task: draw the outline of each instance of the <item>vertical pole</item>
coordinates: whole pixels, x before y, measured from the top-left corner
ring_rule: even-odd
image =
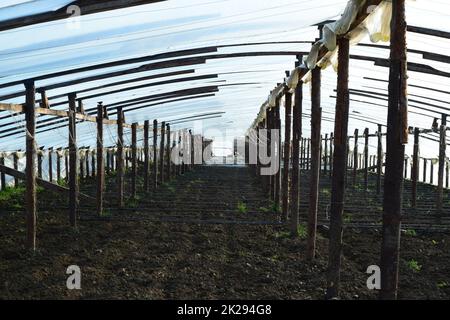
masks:
[[[434,180],[434,162],[433,160],[435,159],[430,159],[430,184],[433,184]]]
[[[16,151],[13,155],[13,168],[16,170],[18,170],[18,161],[19,159],[18,154]],[[19,179],[16,177],[14,177],[14,187],[18,187],[19,183]]]
[[[425,158],[423,158],[424,165],[423,166],[423,182],[426,183],[427,181],[426,175],[427,171],[427,159]]]
[[[284,151],[284,166],[283,170],[282,201],[282,216],[285,221],[289,220],[288,219],[288,212],[289,190],[289,168],[290,164],[291,132],[291,123],[292,101],[292,94],[286,91],[285,98],[285,128]],[[298,147],[296,148],[297,152],[298,152]],[[298,154],[297,157],[298,160]]]
[[[329,139],[328,138],[328,134],[325,134],[324,146],[323,155],[324,164],[323,169],[324,174],[327,174],[328,164],[328,143]]]
[[[311,140],[309,137],[307,140],[307,146],[306,163],[306,168],[309,172],[310,169],[311,157],[310,149],[311,145]]]
[[[414,134],[414,141],[412,165],[413,165],[412,170],[411,176],[412,184],[412,202],[411,204],[413,208],[416,208],[417,202],[417,185],[419,173],[419,129],[415,127]]]
[[[52,182],[53,182],[53,148],[49,148],[48,153],[48,163],[49,181]],[[16,158],[15,160],[17,161]]]
[[[56,154],[57,160],[57,164],[56,162],[57,168],[57,182],[58,184],[61,180],[61,157],[59,153],[59,151],[58,149]]]
[[[349,40],[343,37],[338,39],[339,52],[338,55],[338,63],[337,96],[335,116],[334,141],[334,146],[332,188],[330,214],[330,228],[329,255],[327,281],[327,299],[339,296],[342,243],[343,229],[343,221],[342,217],[343,211],[343,205],[345,194],[345,175],[347,159],[347,141],[348,129],[349,107],[349,90],[348,86],[349,72]]]
[[[281,189],[281,169],[280,171],[282,161],[281,158],[282,154],[281,137],[282,139],[281,131],[280,106],[279,102],[274,113],[274,120],[273,127],[278,133],[278,138],[275,142],[275,147],[272,151],[273,158],[276,157],[279,164],[279,168],[276,173],[273,177],[275,179],[274,184],[274,200],[278,208],[280,207]],[[288,163],[288,167],[283,169],[288,171],[289,162]],[[286,212],[287,215],[287,209]]]
[[[367,127],[364,132],[365,143],[364,148],[364,190],[367,191],[368,189],[368,176],[369,158],[369,149],[368,151],[369,145],[369,130]]]
[[[68,177],[69,185],[69,222],[72,227],[76,227],[76,223],[77,211],[79,203],[78,196],[79,188],[78,183],[78,150],[77,145],[76,122],[76,94],[71,92],[68,96],[69,104],[69,179]]]
[[[84,164],[84,150],[86,149],[82,148],[80,151],[79,162],[80,173],[80,177],[81,179],[85,177]]]
[[[354,159],[353,164],[353,185],[356,185],[357,174],[358,166],[358,162],[359,158],[358,151],[358,137],[359,133],[358,129],[355,129],[354,136],[354,140],[353,159]]]
[[[133,123],[132,126],[132,160],[131,189],[131,196],[132,198],[136,198],[136,189],[137,169],[137,123]]]
[[[448,190],[449,186],[449,164],[446,160],[446,181],[445,186]]]
[[[167,181],[170,181],[171,177],[171,132],[170,125],[169,122],[166,126],[167,130],[167,150],[166,154],[167,168]]]
[[[408,158],[405,157],[404,162],[404,179],[407,179],[407,174],[408,162]]]
[[[0,174],[0,178],[2,190],[5,190],[6,188],[6,176],[3,172],[1,173]],[[0,163],[1,165],[5,165],[4,157],[2,155],[0,158]]]
[[[38,178],[41,178],[42,179],[42,150],[38,150],[37,153],[38,171]]]
[[[97,204],[97,215],[101,216],[103,213],[103,193],[105,180],[104,173],[105,168],[103,146],[103,116],[104,118],[103,106],[101,102],[99,102],[97,108],[97,198],[96,196]]]
[[[300,145],[300,157],[299,161],[300,165],[300,168],[303,169],[304,159],[304,138],[301,138]]]
[[[274,150],[271,149],[272,144],[271,141],[271,132],[273,121],[274,109],[270,109],[267,113],[265,124],[265,126],[267,130],[266,145],[267,154],[270,158],[271,157]],[[273,175],[268,175],[262,178],[265,181],[266,189],[269,195],[269,199],[274,200],[275,180]],[[278,105],[278,97],[276,100],[276,104]],[[278,203],[277,205],[276,203],[277,207],[278,209]]]
[[[149,181],[150,161],[149,158],[150,158],[149,141],[149,122],[147,119],[144,123],[144,191],[147,192],[149,191],[150,182]]]
[[[153,185],[154,189],[156,189],[158,184],[158,170],[157,151],[157,145],[158,127],[158,123],[156,119],[153,122]]]
[[[90,150],[88,147],[85,152],[85,164],[86,174],[86,178],[90,177],[89,158],[90,160],[89,154],[90,156]]]
[[[95,177],[96,175],[96,158],[94,150],[92,153],[91,160],[92,173],[92,177]]]
[[[293,116],[292,123],[293,121],[292,136],[292,166],[290,196],[290,208],[291,230],[291,234],[294,236],[298,236],[299,210],[299,205],[300,173],[299,160],[300,152],[299,148],[300,140],[302,140],[302,147],[303,149],[302,128],[302,110],[303,88],[303,84],[300,80],[295,90],[295,97],[293,109]],[[296,67],[300,66],[301,57],[297,57]]]
[[[382,128],[381,124],[378,124],[377,139],[377,195],[381,194],[381,186],[382,164],[383,161],[382,156]]]
[[[444,114],[442,114],[442,117],[440,129],[440,137],[439,160],[438,179],[437,202],[437,209],[440,214],[442,213],[443,205],[443,195],[444,175],[446,151],[446,128],[447,116]]]
[[[123,135],[124,129],[123,131],[124,117],[123,108],[118,106],[117,111],[117,128],[118,132],[117,151],[117,174],[118,196],[118,207],[121,208],[124,206],[124,142]]]
[[[308,220],[307,252],[306,253],[308,259],[314,259],[315,255],[315,248],[317,225],[318,197],[319,185],[320,166],[321,122],[321,116],[322,110],[320,105],[321,103],[321,71],[320,67],[316,67],[312,70],[311,91],[311,156],[310,187],[309,215]]]
[[[27,134],[26,135],[26,193],[25,197],[27,217],[27,247],[35,251],[36,247],[36,169],[35,165],[36,161],[36,148],[35,131],[36,127],[35,116],[35,85],[34,80],[29,80],[24,83],[26,90],[25,114]]]
[[[164,182],[164,170],[165,164],[164,166],[165,158],[164,160],[165,150],[165,139],[166,123],[164,122],[162,122],[161,126],[161,130],[160,149],[160,183],[163,184]]]
[[[194,137],[192,131],[193,130],[189,130],[189,134],[190,140],[189,138],[190,146],[190,160],[191,158],[190,167],[192,171],[194,168],[195,159],[194,158]]]
[[[334,153],[333,149],[334,137],[334,133],[330,133],[330,157],[329,155],[330,161],[330,168],[329,172],[330,178],[332,178],[333,166],[333,157]],[[345,171],[345,168],[344,169]]]
[[[381,255],[381,284],[380,299],[396,299],[397,295],[400,239],[403,181],[402,171],[404,156],[404,146],[407,136],[404,131],[407,124],[407,64],[406,41],[405,0],[397,0],[392,3],[391,36],[390,71],[389,84],[389,100],[388,107],[386,165],[383,210],[383,235]]]

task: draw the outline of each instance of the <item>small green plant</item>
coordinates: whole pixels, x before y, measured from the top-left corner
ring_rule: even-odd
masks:
[[[352,221],[352,215],[348,213],[345,213],[343,219],[344,223],[351,223]]]
[[[291,233],[287,231],[279,231],[281,232],[276,232],[274,235],[276,239],[278,239],[289,238],[291,235]]]
[[[302,239],[306,239],[307,235],[307,229],[305,225],[303,224],[299,224],[297,230],[298,236]]]
[[[60,178],[57,182],[58,185],[65,187],[67,187],[67,185],[68,185],[66,180],[61,178],[61,180]]]
[[[432,244],[436,246],[438,243],[436,240],[432,240]]]
[[[408,229],[410,230],[406,230],[405,234],[408,236],[414,237],[418,235],[417,234],[415,230],[413,229]]]
[[[239,213],[244,214],[248,212],[248,210],[246,204],[240,201],[239,201],[237,205],[237,209]]]
[[[442,289],[450,287],[448,283],[446,281],[442,281],[438,283],[437,282],[437,287],[440,289]]]
[[[259,210],[265,213],[266,213],[270,212],[270,208],[260,207]]]
[[[26,188],[21,185],[17,187],[8,187],[0,192],[0,206],[8,208],[16,209],[18,210],[23,209],[23,199],[25,193],[25,189]]]
[[[412,259],[407,262],[407,265],[408,269],[412,270],[413,272],[417,272],[421,271],[422,267],[416,260]]]
[[[279,205],[275,203],[274,202],[271,206],[271,209],[270,210],[275,213],[280,213],[281,211],[281,209]]]

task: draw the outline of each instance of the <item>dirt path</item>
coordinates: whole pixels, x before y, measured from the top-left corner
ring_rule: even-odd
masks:
[[[304,260],[305,239],[290,239],[282,226],[277,225],[278,216],[271,211],[271,203],[266,200],[259,183],[246,168],[220,167],[201,167],[147,195],[140,195],[132,210],[112,211],[101,221],[85,208],[82,212],[79,228],[76,232],[67,227],[67,210],[49,208],[44,212],[40,209],[38,221],[38,251],[33,255],[23,248],[25,233],[24,216],[18,207],[15,213],[8,206],[20,198],[0,203],[0,298],[37,299],[234,299],[248,298],[259,299],[323,299],[327,260],[327,242],[325,233],[319,235],[317,260],[312,263]],[[400,298],[427,299],[448,299],[450,295],[450,235],[409,232],[403,236],[401,260]],[[344,238],[345,242],[342,278],[342,299],[376,299],[376,293],[366,289],[366,266],[379,263],[380,233],[373,230],[358,231],[347,229]],[[82,291],[71,291],[66,288],[66,268],[73,264],[80,266],[82,273]],[[42,191],[39,195],[42,208],[47,202],[56,208],[64,207],[65,201]],[[182,223],[180,219],[209,221],[210,223]],[[172,217],[176,222],[160,222],[163,217]],[[268,225],[249,224],[262,221],[274,224]]]

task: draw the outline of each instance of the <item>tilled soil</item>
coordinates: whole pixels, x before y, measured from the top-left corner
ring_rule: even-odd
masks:
[[[311,263],[305,259],[305,240],[301,237],[297,239],[290,238],[284,226],[278,224],[279,216],[270,209],[271,204],[266,200],[259,183],[246,168],[220,167],[202,167],[170,183],[131,203],[133,210],[109,210],[106,217],[98,220],[86,205],[81,213],[78,230],[68,227],[67,210],[63,210],[66,201],[45,192],[39,192],[40,206],[38,221],[38,252],[32,253],[24,249],[25,229],[25,218],[23,211],[8,209],[8,203],[0,203],[0,299],[323,299],[326,285],[327,247],[326,230],[319,234],[316,259]],[[399,299],[450,299],[450,235],[443,233],[409,232],[402,237],[401,250]],[[378,265],[381,240],[379,230],[366,230],[346,229],[344,235],[344,250],[341,291],[341,299],[376,299],[378,293],[367,289],[366,282],[369,275],[365,273],[368,265]],[[79,265],[82,273],[82,290],[68,290],[66,286],[66,268],[71,265]],[[87,181],[84,191],[88,192],[91,181]],[[174,218],[172,222],[160,221],[168,217]]]

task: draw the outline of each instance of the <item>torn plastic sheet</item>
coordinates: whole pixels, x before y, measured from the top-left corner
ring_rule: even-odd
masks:
[[[392,4],[390,0],[383,1],[377,6],[373,8],[373,10],[363,22],[352,30],[349,29],[366,2],[365,0],[351,0],[348,3],[340,20],[324,25],[322,38],[313,45],[309,54],[304,60],[303,65],[291,72],[291,76],[286,80],[286,84],[290,89],[294,89],[297,85],[299,80],[299,70],[305,67],[310,70],[317,66],[324,69],[331,65],[337,71],[338,64],[337,60],[338,52],[338,48],[336,44],[336,40],[338,36],[346,34],[349,39],[351,45],[357,44],[367,36],[373,43],[381,41],[386,42],[390,40],[390,24],[392,12]],[[319,61],[317,61],[320,49],[325,46],[329,52]],[[301,80],[305,83],[310,82],[310,73],[308,72]]]

